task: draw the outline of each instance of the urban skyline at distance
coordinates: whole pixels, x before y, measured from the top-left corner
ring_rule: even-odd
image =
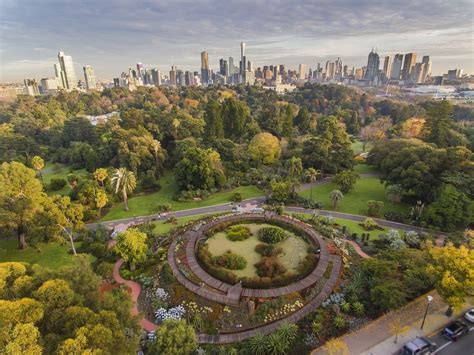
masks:
[[[78,4],[66,4],[56,1],[46,1],[38,4],[32,2],[29,6],[6,0],[0,3],[0,17],[2,21],[0,81],[20,81],[26,77],[48,76],[51,61],[57,56],[57,51],[62,50],[74,57],[77,73],[83,66],[91,65],[95,68],[97,79],[110,78],[132,63],[143,62],[144,66],[167,71],[172,62],[184,70],[193,70],[200,67],[200,52],[207,51],[209,59],[209,67],[214,70],[219,69],[219,59],[231,56],[239,58],[240,54],[234,43],[244,41],[248,43],[247,55],[256,66],[272,63],[283,63],[297,70],[300,63],[310,66],[340,57],[355,67],[365,65],[367,58],[367,48],[378,47],[380,55],[413,52],[430,55],[433,61],[433,74],[439,75],[454,67],[463,68],[465,72],[472,72],[472,7],[469,1],[437,3],[426,1],[400,1],[395,4],[377,4],[369,1],[357,4],[345,1],[319,2],[300,1],[297,5],[281,2],[252,2],[226,3],[197,1],[180,3],[146,1],[141,3],[122,1],[119,8],[109,1],[93,2],[85,1]]]

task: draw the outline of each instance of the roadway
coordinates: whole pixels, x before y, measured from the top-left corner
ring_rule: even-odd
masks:
[[[447,339],[442,335],[440,331],[427,338],[437,345],[437,349],[432,353],[438,355],[474,355],[474,324],[468,322],[464,320],[462,321],[469,325],[470,325],[470,332],[462,337],[458,340],[454,342]]]

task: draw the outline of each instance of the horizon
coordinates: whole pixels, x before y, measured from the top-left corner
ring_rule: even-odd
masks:
[[[455,68],[463,69],[465,73],[473,73],[472,8],[468,1],[460,0],[450,4],[421,1],[379,5],[369,0],[357,5],[344,1],[314,4],[304,1],[296,5],[265,1],[254,4],[245,1],[222,4],[213,1],[167,2],[146,1],[139,5],[125,0],[116,5],[110,1],[104,1],[99,4],[87,0],[77,4],[65,4],[55,1],[48,1],[38,4],[30,1],[19,3],[9,0],[0,2],[2,28],[0,32],[1,82],[20,82],[27,78],[44,78],[53,76],[53,64],[57,62],[57,53],[62,50],[73,58],[76,72],[79,76],[84,65],[92,65],[99,80],[111,79],[139,62],[148,68],[156,68],[167,74],[172,62],[182,70],[200,70],[200,52],[208,51],[210,68],[216,69],[220,58],[239,57],[239,42],[247,42],[246,55],[256,67],[273,64],[284,64],[289,68],[297,68],[299,64],[306,64],[308,69],[339,57],[350,67],[360,67],[367,64],[367,55],[372,47],[377,47],[380,56],[414,52],[420,57],[429,55],[433,63],[432,73],[437,76]]]

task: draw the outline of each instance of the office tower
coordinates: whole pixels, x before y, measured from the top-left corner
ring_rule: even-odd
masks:
[[[338,57],[334,64],[334,75],[336,78],[340,78],[342,76],[343,66],[342,59],[341,59]]]
[[[219,73],[223,76],[228,77],[229,75],[229,66],[227,61],[222,58],[219,61]]]
[[[136,64],[137,71],[135,72],[137,73],[136,76],[139,77],[143,78],[144,81],[145,70],[142,63],[141,64],[140,62]]]
[[[120,78],[114,78],[113,81],[114,88],[119,88],[120,86]]]
[[[176,68],[174,65],[171,66],[169,82],[170,86],[175,86],[177,85]]]
[[[241,52],[241,61],[245,55],[245,42],[241,42],[240,44]]]
[[[83,67],[84,76],[87,90],[95,90],[96,88],[96,80],[94,70],[92,66],[88,65],[87,65]]]
[[[305,78],[305,64],[299,64],[298,73],[298,79],[300,80],[304,80]]]
[[[402,74],[402,80],[408,81],[410,78],[410,74],[416,62],[416,53],[406,53],[404,59]]]
[[[160,86],[162,84],[161,81],[161,73],[159,69],[153,68],[151,71],[151,78],[152,84],[156,86]]]
[[[41,84],[41,90],[42,94],[52,94],[56,92],[58,88],[58,84],[56,78],[42,78],[40,82]]]
[[[367,80],[373,84],[378,82],[379,69],[380,63],[379,55],[376,53],[374,49],[369,53],[368,58],[367,68],[365,74],[364,79]]]
[[[247,71],[253,71],[253,64],[249,59],[247,62]]]
[[[386,78],[390,78],[390,77],[392,70],[392,58],[389,56],[385,56],[384,61],[383,72]]]
[[[239,71],[242,76],[244,75],[246,70],[247,70],[247,60],[245,54],[245,42],[241,42],[240,44],[241,52],[241,58],[239,67]]]
[[[333,62],[327,61],[325,66],[326,80],[334,79],[335,75],[335,62]]]
[[[411,73],[410,74],[409,82],[418,84],[422,82],[422,74],[424,70],[425,64],[423,63],[416,63],[413,68]]]
[[[27,95],[34,96],[40,95],[40,92],[38,82],[37,84],[36,79],[24,79],[24,83],[26,92]]]
[[[58,89],[64,89],[63,82],[62,84],[61,72],[61,68],[59,63],[55,63],[57,64],[54,64],[54,68],[55,78],[57,83]]]
[[[230,56],[228,62],[229,70],[229,74],[230,76],[236,73],[234,62],[234,58]]]
[[[343,67],[343,71],[342,76],[344,78],[348,77],[349,74],[348,69],[348,65],[344,65]],[[316,74],[316,71],[315,72]]]
[[[208,54],[206,51],[202,51],[204,52],[201,52],[201,81],[203,85],[207,85],[209,83],[210,79],[210,74],[209,65]]]
[[[424,65],[423,71],[421,77],[421,82],[424,83],[425,83],[427,79],[431,74],[431,70],[432,64],[429,56],[423,56],[422,61],[422,62]]]
[[[364,75],[364,71],[363,68],[357,68],[354,75],[356,80],[360,80],[362,79]]]
[[[402,67],[403,59],[403,54],[396,54],[394,58],[394,60],[392,64],[392,69],[390,75],[390,79],[395,80],[399,80],[401,76]]]
[[[64,88],[67,90],[74,90],[77,86],[77,81],[75,73],[73,61],[71,56],[66,56],[61,50],[58,54],[58,58],[60,69],[60,76],[63,89]]]
[[[447,75],[447,79],[453,80],[461,77],[463,72],[463,69],[451,69],[453,70],[448,70]]]

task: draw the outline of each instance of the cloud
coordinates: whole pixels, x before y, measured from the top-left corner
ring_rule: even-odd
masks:
[[[239,41],[248,42],[248,56],[257,65],[285,62],[288,66],[296,66],[299,62],[312,59],[311,63],[330,57],[344,56],[357,66],[363,64],[371,47],[376,45],[383,51],[399,52],[420,51],[433,57],[434,71],[444,72],[449,66],[464,66],[464,70],[472,70],[473,46],[472,28],[473,8],[469,0],[434,1],[406,0],[385,2],[373,0],[300,0],[296,2],[277,0],[238,0],[215,1],[209,0],[147,0],[138,2],[132,0],[32,1],[1,0],[0,5],[1,66],[26,58],[52,56],[60,49],[72,55],[77,65],[86,63],[95,66],[98,77],[114,77],[136,62],[153,63],[163,71],[168,71],[172,55],[176,64],[184,69],[199,69],[199,52],[207,50],[214,68],[220,57],[239,56]],[[8,71],[2,70],[1,77],[23,78],[23,71],[13,69]],[[34,73],[34,67],[27,73]]]

